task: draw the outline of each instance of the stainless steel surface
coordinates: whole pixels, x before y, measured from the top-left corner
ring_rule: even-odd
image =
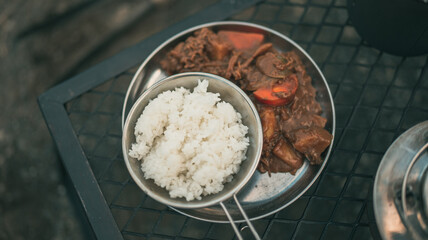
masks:
[[[234,201],[235,201],[236,205],[241,213],[242,216],[244,217],[245,221],[253,234],[254,237],[255,235],[256,240],[260,240],[260,238],[257,232],[254,227],[251,223],[245,211],[242,207],[236,195],[236,193],[233,197]]]
[[[334,136],[335,132],[335,114],[333,100],[327,83],[323,75],[316,64],[306,52],[292,40],[278,32],[262,26],[243,22],[228,21],[226,22],[215,22],[194,27],[178,34],[160,45],[142,64],[133,79],[128,89],[125,99],[122,114],[122,124],[125,120],[131,107],[140,95],[149,87],[167,75],[160,65],[160,61],[170,49],[174,47],[178,42],[182,41],[199,29],[203,27],[209,27],[216,31],[224,29],[251,32],[263,33],[266,37],[266,41],[272,42],[274,47],[280,51],[295,51],[301,58],[310,76],[312,77],[314,86],[317,90],[317,99],[321,104],[323,111],[322,116],[327,119],[326,129]],[[274,174],[270,177],[266,174],[260,174],[257,170],[246,186],[236,195],[239,201],[251,220],[262,218],[278,211],[289,205],[305,193],[318,177],[327,163],[334,142],[328,148],[322,155],[324,161],[322,165],[309,165],[306,160],[304,164],[294,176],[288,173],[282,173]],[[220,206],[218,205],[209,207],[197,209],[174,209],[179,212],[186,215],[197,219],[214,222],[227,222],[228,220]],[[234,205],[233,201],[226,201],[225,204],[236,222],[244,222],[238,208]]]
[[[229,81],[218,76],[205,73],[184,73],[171,76],[157,83],[151,87],[140,96],[131,109],[128,115],[123,129],[122,146],[123,154],[126,165],[133,179],[140,188],[147,194],[154,199],[164,204],[179,208],[201,208],[210,206],[216,204],[230,198],[244,186],[249,180],[256,169],[261,154],[262,146],[262,129],[260,120],[255,107],[246,94],[238,87]],[[188,89],[192,89],[197,86],[199,79],[205,79],[209,81],[208,92],[220,93],[221,100],[229,103],[242,115],[242,123],[248,127],[248,135],[250,142],[246,153],[247,159],[241,163],[239,172],[234,177],[232,181],[225,184],[223,190],[215,194],[204,196],[201,200],[187,201],[183,198],[171,198],[167,190],[156,185],[152,179],[145,179],[141,169],[141,162],[136,159],[129,156],[128,153],[131,146],[135,141],[134,129],[137,121],[142,112],[151,99],[155,98],[159,94],[168,90],[173,90],[178,87],[184,87]]]
[[[385,154],[379,167],[374,184],[373,199],[374,209],[377,225],[382,238],[386,240],[409,239],[428,239],[426,206],[425,197],[423,197],[426,186],[426,178],[428,166],[428,157],[425,149],[428,142],[428,120],[411,128],[394,141]]]
[[[219,203],[223,210],[235,233],[239,240],[243,240],[243,238],[238,229],[234,221],[234,220],[230,214],[228,210],[223,203],[224,202],[221,202]]]
[[[428,172],[425,172],[424,180],[422,186],[422,194],[423,207],[425,211],[426,216],[428,216]]]
[[[260,240],[261,239],[258,234],[253,225],[246,214],[235,194],[233,197],[234,200],[236,205],[240,211],[252,233],[256,240]],[[227,217],[235,233],[239,240],[243,240],[243,238],[234,221],[228,210],[224,204],[222,203],[224,202],[221,202],[219,203]]]
[[[428,158],[424,158],[424,154],[425,154],[428,147],[428,141],[415,155],[412,159],[408,167],[405,172],[403,179],[401,194],[401,206],[403,211],[402,216],[403,222],[408,223],[407,226],[408,230],[416,232],[419,236],[425,236],[424,239],[428,238],[428,234],[427,217],[423,208],[425,204],[420,200],[423,200],[422,183],[423,185],[423,177],[427,171],[428,165]]]

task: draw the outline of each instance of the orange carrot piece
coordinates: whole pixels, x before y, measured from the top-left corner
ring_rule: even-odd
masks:
[[[258,46],[262,43],[264,39],[264,35],[263,34],[255,33],[246,33],[244,32],[230,31],[223,30],[218,32],[218,36],[222,39],[229,41],[236,50],[241,50],[250,49]]]
[[[298,78],[294,74],[287,77],[281,84],[273,86],[272,88],[259,88],[253,93],[256,99],[261,103],[274,106],[279,106],[289,104],[293,100],[298,87]]]
[[[288,99],[284,98],[280,98],[272,94],[275,93],[269,88],[259,88],[253,93],[256,99],[261,103],[274,106],[278,106],[285,105],[288,101]]]

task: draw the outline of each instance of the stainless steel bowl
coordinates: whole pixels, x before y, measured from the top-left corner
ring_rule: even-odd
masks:
[[[201,208],[217,204],[232,197],[236,193],[249,181],[255,171],[261,154],[262,146],[262,128],[259,116],[255,107],[249,98],[239,87],[227,80],[218,76],[206,73],[184,73],[171,76],[153,85],[142,94],[134,104],[127,116],[123,130],[122,145],[124,159],[127,167],[133,179],[140,188],[152,198],[164,204],[179,208]],[[246,160],[241,163],[240,169],[231,182],[225,184],[224,189],[216,194],[205,196],[200,200],[187,201],[183,198],[171,198],[167,190],[156,185],[152,179],[145,179],[141,167],[141,162],[136,159],[129,156],[128,154],[131,144],[135,142],[134,130],[137,120],[148,103],[159,94],[168,90],[173,90],[178,87],[184,87],[188,89],[192,89],[197,86],[199,79],[205,79],[209,81],[208,92],[220,93],[220,98],[224,101],[229,102],[242,116],[242,122],[249,128],[248,133],[250,144],[246,153]]]

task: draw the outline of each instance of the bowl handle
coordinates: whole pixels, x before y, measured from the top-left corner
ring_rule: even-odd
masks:
[[[238,200],[236,196],[236,194],[234,194],[233,197],[236,204],[241,213],[245,220],[247,224],[254,236],[256,240],[260,240],[260,238],[258,234],[248,217]],[[243,240],[243,238],[235,224],[233,219],[227,209],[223,203],[223,202],[218,203],[220,204],[224,211],[229,221],[239,240]]]

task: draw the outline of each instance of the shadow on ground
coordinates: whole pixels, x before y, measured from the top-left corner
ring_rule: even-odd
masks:
[[[83,239],[88,237],[84,221],[80,218],[72,197],[72,188],[67,187],[67,176],[56,153],[55,148],[37,104],[37,97],[49,88],[74,75],[155,33],[169,25],[209,5],[215,1],[180,0],[124,0],[120,1],[106,0],[41,0],[37,1],[15,0],[0,0],[0,103],[0,239]]]

